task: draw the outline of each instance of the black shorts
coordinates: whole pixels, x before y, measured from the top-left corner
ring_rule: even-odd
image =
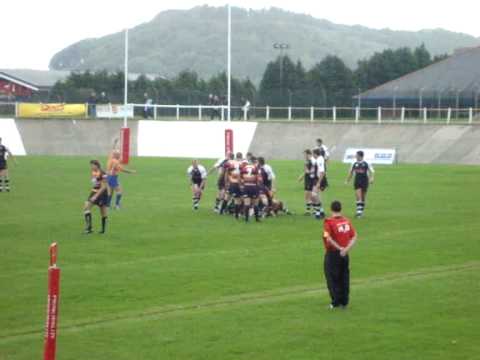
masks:
[[[243,196],[245,198],[249,198],[254,199],[258,198],[259,194],[259,189],[257,185],[246,185],[245,187],[244,185]]]
[[[315,179],[310,177],[309,175],[305,175],[304,180],[304,190],[307,191],[312,191],[315,183]]]
[[[265,185],[259,185],[258,188],[258,194],[260,195],[264,195],[268,197],[270,195],[270,191],[272,191]]]
[[[8,169],[7,162],[5,161],[0,161],[0,170],[4,170]]]
[[[272,189],[272,181],[268,180],[269,181],[265,182],[264,186],[269,190],[271,191]]]
[[[105,190],[94,202],[92,202],[95,205],[99,207],[108,206],[108,191]],[[96,193],[92,191],[89,196],[88,201],[91,202],[91,200],[90,199],[97,194]]]
[[[359,179],[357,181],[357,178],[354,182],[354,189],[356,190],[360,189],[364,192],[366,192],[368,191],[369,183],[367,178],[367,180]]]
[[[328,180],[326,176],[324,176],[320,182],[319,186],[321,191],[324,191],[329,185]]]
[[[217,184],[218,190],[224,190],[225,188],[225,178],[222,176],[218,179]]]
[[[201,186],[203,181],[202,179],[192,179],[192,185],[194,185]]]
[[[228,192],[229,194],[235,198],[239,198],[242,196],[242,192],[238,183],[232,183],[229,185]]]

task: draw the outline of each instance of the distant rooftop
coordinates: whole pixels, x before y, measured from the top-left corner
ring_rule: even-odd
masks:
[[[427,96],[440,93],[453,93],[457,92],[465,95],[480,92],[480,47],[458,49],[452,56],[446,59],[430,65],[424,68],[369,90],[361,94],[362,99],[376,99],[391,98],[395,94],[399,97],[418,97],[420,91]]]
[[[58,81],[62,81],[67,79],[71,72],[69,71],[47,70],[18,69],[0,69],[0,77],[3,75],[16,80],[20,82],[25,83],[41,90],[47,90],[55,85]],[[134,81],[141,75],[139,74],[129,73],[128,80]],[[152,80],[162,76],[153,74],[144,74],[148,79]]]

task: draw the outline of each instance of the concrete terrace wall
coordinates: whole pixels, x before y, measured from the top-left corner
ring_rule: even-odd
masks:
[[[419,163],[480,164],[480,126],[476,125],[370,124],[332,124],[297,122],[284,123],[220,122],[128,121],[132,134],[131,142],[132,156],[214,157],[220,157],[224,150],[223,132],[225,128],[233,128],[235,136],[235,150],[244,152],[248,150],[271,159],[301,159],[303,150],[314,145],[314,140],[320,136],[331,149],[333,160],[341,160],[346,147],[376,147],[397,148],[400,162]],[[5,145],[12,147],[13,153],[32,155],[98,155],[107,154],[123,123],[121,120],[55,120],[0,119],[0,134]]]
[[[119,137],[123,121],[119,120],[76,120],[54,119],[43,120],[39,119],[27,120],[29,119],[17,119],[15,121],[21,136],[27,155],[97,155],[106,154],[111,150],[114,139]],[[132,122],[128,125],[131,129],[132,139],[136,139],[138,126],[138,122]],[[131,144],[132,154],[137,154],[137,142],[135,141]],[[8,145],[8,141],[4,143]]]
[[[308,123],[259,123],[250,150],[254,153],[277,159],[301,159],[303,150],[308,147],[314,146],[316,138],[322,138],[332,151],[332,159],[341,160],[347,147],[397,148],[400,163],[441,163],[464,164],[480,164],[480,126],[476,126],[405,124],[330,124]]]

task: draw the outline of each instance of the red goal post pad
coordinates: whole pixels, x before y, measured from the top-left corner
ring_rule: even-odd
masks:
[[[120,134],[120,144],[121,158],[121,162],[124,164],[128,164],[129,162],[130,148],[130,128],[126,127],[125,127],[121,129]]]
[[[233,130],[231,129],[225,129],[225,156],[234,152],[234,137]]]
[[[48,285],[47,308],[47,313],[45,326],[44,347],[44,360],[56,360],[56,351],[57,333],[58,315],[60,288],[60,269],[56,266],[57,256],[57,244],[53,243],[50,247],[50,265],[48,269]]]

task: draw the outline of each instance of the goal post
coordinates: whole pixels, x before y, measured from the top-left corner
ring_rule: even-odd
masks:
[[[60,285],[60,268],[58,268],[56,264],[57,258],[57,243],[52,243],[49,250],[50,254],[50,264],[48,270],[48,285],[47,308],[47,312],[45,328],[44,345],[44,360],[56,360],[56,349],[57,331]]]
[[[225,129],[225,156],[234,152],[234,145],[233,130],[231,129]]]
[[[122,127],[120,133],[120,145],[121,157],[121,161],[124,165],[129,163],[130,151],[130,128],[126,127]]]

